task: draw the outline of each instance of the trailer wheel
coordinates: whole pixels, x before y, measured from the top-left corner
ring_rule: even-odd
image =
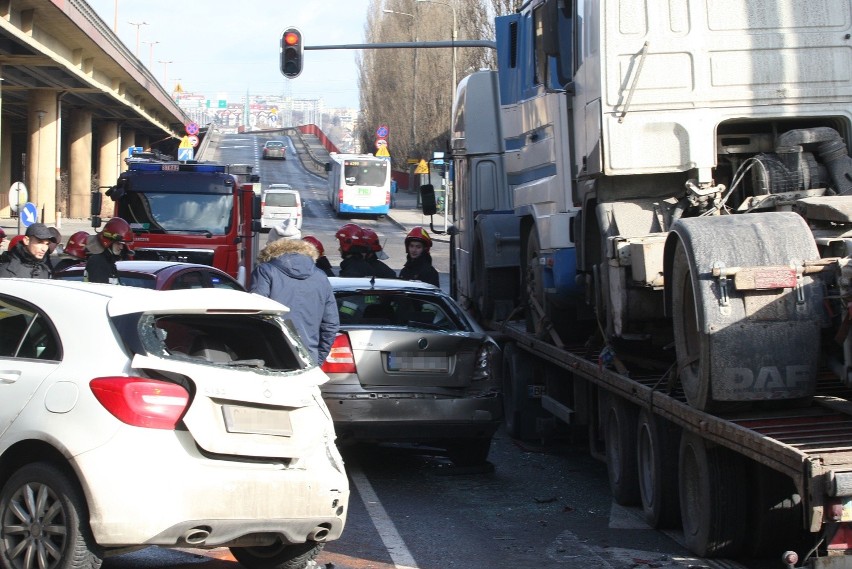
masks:
[[[645,519],[654,529],[665,529],[678,527],[680,523],[680,515],[678,493],[677,461],[679,445],[679,428],[670,422],[642,408],[639,414],[637,438],[637,454],[640,495]]]
[[[528,386],[533,383],[533,372],[531,359],[524,351],[517,348],[512,342],[508,342],[503,348],[503,388],[504,422],[507,433],[512,437],[521,440],[531,440],[537,438],[536,420],[546,414],[537,400],[529,398]]]
[[[605,410],[604,433],[606,458],[608,475],[612,496],[618,504],[626,506],[633,506],[640,503],[639,482],[639,475],[637,459],[635,428],[637,424],[638,408],[616,396],[608,395]]]
[[[695,554],[701,557],[733,557],[738,555],[746,544],[748,521],[747,517],[748,492],[747,471],[744,459],[728,449],[709,443],[696,434],[684,431],[681,438],[679,462],[679,484],[680,506],[684,537],[687,547]]]

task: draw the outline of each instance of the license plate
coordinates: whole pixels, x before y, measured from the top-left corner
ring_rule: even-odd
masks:
[[[539,399],[546,394],[546,389],[544,385],[527,385],[528,394],[528,398]]]
[[[292,436],[293,432],[288,411],[279,409],[266,409],[224,405],[222,409],[227,431],[231,433],[260,434],[280,436]]]
[[[414,353],[389,353],[387,359],[388,371],[413,372],[422,372],[445,373],[449,371],[449,358],[445,355],[425,355]]]

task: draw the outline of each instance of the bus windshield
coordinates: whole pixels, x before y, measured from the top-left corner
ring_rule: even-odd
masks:
[[[389,161],[383,160],[370,161],[368,160],[344,160],[344,180],[346,185],[351,186],[376,186],[381,187],[385,185],[387,178],[389,165]]]

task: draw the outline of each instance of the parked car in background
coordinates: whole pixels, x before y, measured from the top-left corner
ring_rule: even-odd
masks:
[[[170,261],[118,261],[116,265],[118,272],[119,284],[129,286],[161,290],[195,289],[204,288],[218,288],[245,291],[244,287],[239,282],[223,271],[208,265]],[[53,279],[63,280],[84,281],[85,263],[66,268],[54,274]]]
[[[318,387],[327,380],[285,319],[287,309],[265,297],[227,290],[154,291],[122,286],[49,280],[5,279],[0,294],[0,365],[3,369],[0,442],[0,519],[3,525],[3,567],[98,567],[102,556],[140,546],[211,548],[228,547],[241,564],[251,569],[303,569],[327,542],[339,538],[347,516],[349,489],[343,463],[335,444],[335,432]]]
[[[294,189],[288,184],[270,184],[262,194],[261,203],[261,228],[267,230],[275,226],[280,225],[286,220],[295,219],[297,229],[301,230],[303,217],[303,209],[299,191]]]
[[[330,278],[338,306],[340,318],[340,332],[323,367],[331,380],[321,388],[341,440],[414,442],[443,448],[454,463],[465,466],[481,464],[487,460],[492,438],[502,419],[502,408],[499,346],[445,292],[425,283],[385,279]]]
[[[285,142],[281,141],[266,141],[262,150],[262,159],[277,159],[286,160],[286,154],[287,146]]]

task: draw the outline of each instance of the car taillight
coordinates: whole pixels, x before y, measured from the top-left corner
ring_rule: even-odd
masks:
[[[472,380],[482,380],[489,379],[492,374],[492,364],[496,350],[496,347],[490,343],[486,343],[479,347],[476,357],[474,371],[472,376]]]
[[[388,190],[386,193],[386,204],[384,205],[390,205],[391,201],[391,192]]]
[[[189,394],[182,386],[168,382],[136,377],[101,377],[90,380],[90,388],[104,408],[124,423],[137,427],[173,430],[187,408],[189,401]]]
[[[347,334],[340,333],[336,336],[328,356],[322,366],[322,370],[327,373],[357,373],[353,351]]]

